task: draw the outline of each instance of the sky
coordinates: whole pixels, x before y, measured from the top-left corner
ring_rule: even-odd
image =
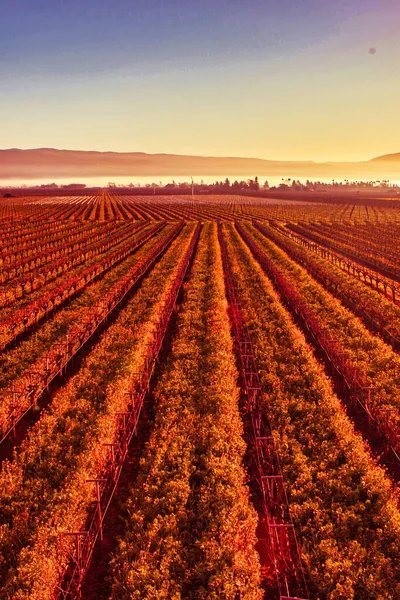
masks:
[[[240,156],[287,160],[365,160],[383,154],[400,151],[400,0],[0,0],[0,148],[31,148],[46,147],[108,151],[132,151],[219,156]]]

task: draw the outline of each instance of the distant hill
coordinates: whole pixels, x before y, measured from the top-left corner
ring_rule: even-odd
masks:
[[[396,163],[400,164],[400,153],[393,153],[395,154],[390,154],[379,156],[375,158],[368,162],[379,162]]]
[[[234,157],[212,157],[165,154],[148,154],[140,152],[127,153],[65,150],[44,148],[40,149],[12,149],[0,150],[0,179],[44,179],[97,177],[140,176],[168,177],[191,176],[221,176],[247,177],[256,175],[260,177],[277,176],[289,176],[297,178],[318,177],[373,179],[378,178],[400,178],[400,153],[378,157],[366,162],[346,162],[342,163],[332,162],[319,163],[311,161],[282,161]]]

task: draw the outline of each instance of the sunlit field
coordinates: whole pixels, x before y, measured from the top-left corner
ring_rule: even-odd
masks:
[[[330,201],[296,200],[245,195],[131,195],[104,190],[93,195],[8,197],[0,199],[0,462],[0,598],[22,600],[69,599],[257,600],[266,599],[400,599],[400,513],[397,490],[400,473],[400,212],[395,202],[382,199]]]

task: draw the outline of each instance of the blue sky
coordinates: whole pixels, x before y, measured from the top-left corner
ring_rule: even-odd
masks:
[[[392,0],[203,0],[199,3],[192,0],[129,0],[0,1],[0,147],[40,147],[251,156],[268,158],[330,160],[368,158],[380,153],[400,151],[400,120],[397,116],[400,91],[398,68],[400,56],[400,2]]]

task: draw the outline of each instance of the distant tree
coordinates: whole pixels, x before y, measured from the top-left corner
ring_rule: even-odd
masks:
[[[72,183],[70,184],[66,184],[61,186],[62,188],[69,189],[84,189],[86,188],[86,184],[82,183]]]
[[[259,185],[258,177],[256,176],[254,180],[250,179],[247,181],[247,185],[248,189],[250,189],[254,191],[258,191],[260,186]]]

